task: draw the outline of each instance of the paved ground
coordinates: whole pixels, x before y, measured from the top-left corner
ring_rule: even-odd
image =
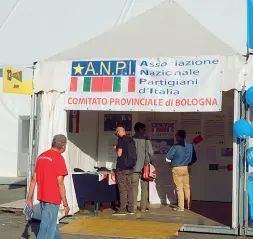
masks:
[[[0,185],[0,204],[8,203],[9,202],[19,200],[25,198],[26,190],[27,189],[23,186],[11,185]]]
[[[23,216],[19,216],[4,214],[0,214],[0,238],[4,238],[17,239],[21,238],[30,239],[35,239],[38,229],[38,224],[32,223],[34,224],[28,225],[27,225],[25,221]],[[224,236],[196,234],[186,233],[180,233],[179,236],[174,238],[183,239],[233,239],[236,237],[228,236]],[[79,235],[64,235],[63,234],[62,239],[101,239],[108,239],[110,238],[102,237],[81,236]]]
[[[15,216],[14,214],[10,214],[2,213],[0,216],[0,238],[9,239],[17,239],[21,238],[30,239],[35,239],[39,227],[38,223],[27,224],[25,220],[24,216]],[[0,204],[6,203],[8,202],[22,199],[25,195],[25,187],[20,186],[16,186],[10,185],[11,186],[0,185]],[[178,239],[219,239],[229,239],[236,238],[231,236],[211,235],[196,234],[188,233],[180,233]],[[71,235],[63,235],[62,238],[65,239],[99,239],[97,238],[105,239],[109,238],[103,237],[93,237],[89,236]]]

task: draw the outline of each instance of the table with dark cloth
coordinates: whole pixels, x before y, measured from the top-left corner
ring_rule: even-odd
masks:
[[[102,203],[113,202],[117,201],[119,197],[117,184],[113,185],[109,185],[108,182],[108,176],[104,179],[101,181],[98,180],[99,176],[95,174],[90,174],[85,173],[81,174],[72,174],[73,182],[76,194],[76,196],[79,208],[82,209],[84,208],[86,202]]]

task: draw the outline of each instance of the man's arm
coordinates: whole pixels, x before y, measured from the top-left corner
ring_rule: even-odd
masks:
[[[121,157],[122,155],[122,148],[118,148],[118,146],[114,146],[114,150],[115,150],[118,157]]]
[[[168,152],[166,157],[166,161],[169,162],[172,160],[173,160],[173,158],[176,153],[176,147],[174,146],[172,146]]]
[[[116,152],[118,157],[121,157],[122,155],[122,148],[117,148]]]
[[[154,154],[154,153],[151,141],[147,138],[145,140],[145,155],[144,166],[151,163],[151,158]]]
[[[116,147],[115,148],[116,153],[118,157],[121,157],[122,156],[122,152],[123,144],[124,144],[123,139],[118,139],[118,143]]]
[[[32,198],[34,191],[36,183],[36,173],[34,173],[34,175],[32,179],[30,184],[29,189],[27,196],[27,204],[30,208],[31,210],[32,208]]]
[[[65,213],[65,217],[66,215],[67,217],[70,210],[69,206],[68,205],[66,195],[66,191],[64,181],[64,176],[58,176],[57,178],[59,191],[60,193],[61,198],[63,203]]]
[[[64,207],[68,207],[68,205],[66,195],[66,191],[64,182],[64,178],[63,176],[59,176],[57,177],[58,185],[58,186],[60,194],[63,204]]]
[[[151,157],[155,154],[154,153],[151,141],[149,140],[147,140],[148,150],[149,157]]]

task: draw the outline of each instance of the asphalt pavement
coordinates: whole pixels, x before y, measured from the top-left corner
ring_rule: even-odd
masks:
[[[7,239],[18,239],[22,238],[29,239],[35,239],[39,228],[39,223],[35,222],[30,224],[26,222],[24,215],[16,215],[12,213],[0,213],[0,238]],[[0,204],[7,203],[13,201],[22,199],[25,197],[26,189],[24,186],[6,185],[0,185]],[[193,233],[179,233],[179,237],[174,237],[172,238],[185,239],[231,239],[235,238],[234,236],[214,235],[201,234]],[[108,239],[108,237],[99,237],[76,235],[62,235],[62,239]]]

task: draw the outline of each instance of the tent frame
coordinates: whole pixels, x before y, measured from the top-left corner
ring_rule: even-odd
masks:
[[[36,162],[36,159],[38,155],[39,135],[39,131],[41,110],[40,106],[41,102],[42,93],[37,93],[32,95],[31,111],[30,124],[29,143],[28,165],[28,167],[27,186],[29,186],[32,178]]]
[[[247,175],[245,169],[245,146],[244,142],[234,139],[234,143],[237,149],[240,153],[239,155],[233,163],[233,178],[237,179],[233,182],[233,193],[236,195],[233,198],[232,204],[236,207],[237,211],[235,213],[232,217],[232,224],[234,228],[227,226],[214,226],[202,225],[184,224],[180,231],[189,232],[208,233],[213,234],[238,235],[242,236],[247,234],[249,235],[253,235],[253,230],[248,230],[247,226],[246,216],[245,212],[247,212],[245,193],[245,182]],[[38,155],[39,136],[40,128],[39,130],[41,115],[41,101],[43,92],[37,92],[32,97],[32,105],[30,122],[31,122],[30,130],[29,153],[28,172],[27,185],[29,185],[32,177],[32,173],[34,170],[37,155]],[[234,120],[242,118],[246,113],[245,109],[245,105],[242,100],[242,93],[234,89]]]
[[[251,227],[249,227],[249,216],[248,218],[249,213],[248,192],[248,182],[249,166],[246,159],[246,151],[250,146],[248,141],[247,144],[244,144],[245,147],[244,152],[244,156],[242,159],[242,161],[244,165],[244,205],[243,209],[244,217],[244,231],[243,231],[245,236],[253,236],[253,228]],[[250,108],[246,103],[242,106],[244,106],[244,113],[245,117],[244,118],[249,121],[251,120],[250,117],[251,106]]]

